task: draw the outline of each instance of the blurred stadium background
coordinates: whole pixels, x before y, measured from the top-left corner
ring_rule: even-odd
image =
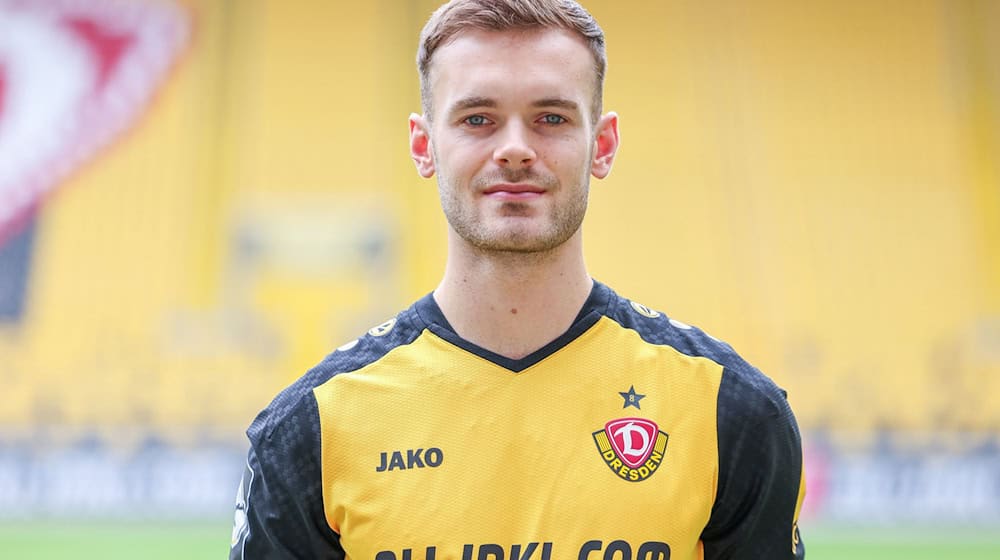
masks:
[[[205,558],[224,556],[248,423],[276,392],[325,355],[434,288],[444,264],[444,228],[433,183],[419,180],[407,155],[406,116],[420,107],[413,61],[418,32],[438,0],[162,0],[0,0],[0,557]],[[805,435],[809,490],[801,523],[811,558],[1000,558],[1000,2],[993,0],[664,0],[587,0],[608,35],[610,64],[605,107],[620,112],[624,145],[611,178],[594,184],[585,238],[591,273],[624,294],[725,339],[787,389]]]

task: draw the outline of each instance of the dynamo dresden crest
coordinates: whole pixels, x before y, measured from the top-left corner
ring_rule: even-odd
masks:
[[[31,216],[54,187],[132,125],[187,42],[190,19],[180,7],[171,1],[89,0],[0,0],[0,246]]]
[[[626,481],[637,482],[649,478],[660,466],[663,460],[668,439],[668,435],[658,429],[657,424],[650,420],[638,418],[623,418],[608,422],[604,429],[593,433],[594,440],[605,462],[614,473]]]

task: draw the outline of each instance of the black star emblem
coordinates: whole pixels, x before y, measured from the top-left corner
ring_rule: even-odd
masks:
[[[623,409],[633,405],[636,409],[640,409],[639,401],[647,395],[641,394],[637,394],[634,389],[634,386],[630,386],[629,392],[618,392],[623,397],[624,401]]]

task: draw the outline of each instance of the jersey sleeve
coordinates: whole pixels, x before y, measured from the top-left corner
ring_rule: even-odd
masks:
[[[322,490],[321,447],[318,412],[314,396],[307,392],[294,407],[275,418],[273,411],[267,410],[256,419],[247,432],[251,442],[246,469],[238,491],[230,560],[273,559],[320,559],[341,560],[345,557],[338,536],[328,525],[324,511]]]
[[[759,378],[749,380],[726,369],[720,389],[718,411],[719,477],[715,503],[708,523],[702,534],[706,560],[801,559],[805,557],[805,548],[797,531],[798,514],[804,494],[804,483],[800,434],[793,414],[783,392],[756,371]]]

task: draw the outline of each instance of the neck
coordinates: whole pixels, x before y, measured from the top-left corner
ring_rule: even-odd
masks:
[[[448,321],[461,337],[495,353],[514,359],[523,358],[563,334],[571,325],[592,290],[593,282],[586,270],[582,253],[582,238],[580,230],[559,247],[544,253],[488,253],[469,248],[461,239],[449,242],[449,256],[442,281],[434,293],[434,297]]]

